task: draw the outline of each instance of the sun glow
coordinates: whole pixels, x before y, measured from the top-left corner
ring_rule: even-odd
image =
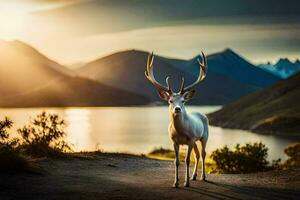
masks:
[[[39,3],[33,0],[12,0],[8,1],[0,0],[0,39],[9,40],[20,39],[27,35],[28,37],[28,29],[34,28],[34,22],[32,19],[32,14],[35,12],[49,9],[65,5],[66,3],[62,2],[44,3]]]
[[[18,34],[23,28],[25,22],[28,16],[28,12],[30,7],[26,4],[14,1],[6,1],[4,2],[0,2],[0,14],[1,12],[0,19],[0,25],[1,23],[0,30],[0,34],[1,38],[6,39],[13,39],[18,36]]]

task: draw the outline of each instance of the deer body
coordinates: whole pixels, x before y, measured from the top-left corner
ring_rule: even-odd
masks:
[[[177,93],[173,92],[170,85],[168,76],[166,80],[168,87],[163,86],[155,80],[153,73],[153,69],[152,65],[153,61],[153,52],[148,58],[147,65],[147,69],[145,73],[147,78],[156,88],[161,99],[168,101],[169,105],[170,122],[168,130],[170,138],[172,140],[175,153],[175,176],[174,187],[178,187],[179,183],[178,173],[179,161],[179,145],[187,145],[188,147],[185,161],[186,165],[186,170],[185,181],[184,186],[189,187],[189,177],[190,154],[194,148],[195,162],[195,166],[191,180],[196,180],[197,174],[197,168],[200,157],[200,153],[197,146],[196,142],[199,141],[201,142],[202,170],[202,179],[205,180],[205,158],[206,154],[205,150],[208,137],[208,121],[207,117],[203,114],[199,113],[187,113],[184,106],[186,102],[192,98],[195,92],[194,87],[205,78],[207,69],[206,58],[202,51],[203,60],[203,64],[198,60],[200,68],[200,72],[198,77],[196,81],[192,84],[184,88],[184,80],[182,77],[181,90]]]
[[[171,120],[168,131],[174,147],[176,157],[175,158],[175,176],[174,187],[178,187],[178,181],[179,181],[178,177],[179,157],[179,145],[188,145],[188,149],[185,162],[186,162],[186,169],[185,186],[189,187],[189,173],[190,155],[193,148],[194,148],[195,158],[195,164],[193,174],[191,179],[196,181],[197,173],[197,168],[200,158],[200,154],[196,142],[199,141],[201,142],[202,167],[202,180],[205,180],[205,158],[206,154],[205,149],[208,138],[208,120],[204,114],[198,113],[186,113],[185,111],[179,116],[175,116],[171,113]]]
[[[182,113],[182,116],[173,116],[171,113],[171,121],[168,129],[169,135],[172,141],[180,145],[188,145],[190,142],[190,140],[194,140],[195,142],[199,140],[207,140],[208,138],[208,121],[205,115],[204,115],[200,113],[188,113],[184,112],[186,113]]]

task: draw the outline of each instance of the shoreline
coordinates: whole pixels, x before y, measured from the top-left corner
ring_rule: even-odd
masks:
[[[248,128],[237,126],[230,126],[224,125],[221,123],[211,123],[210,126],[219,127],[225,129],[242,130],[251,132],[257,134],[271,136],[281,137],[293,139],[300,139],[300,137],[299,133],[275,133],[270,130],[268,131],[261,131],[255,130]]]

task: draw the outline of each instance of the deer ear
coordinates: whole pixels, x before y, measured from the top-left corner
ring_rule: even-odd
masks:
[[[158,94],[161,99],[168,101],[170,96],[170,94],[166,91],[162,90],[158,90]]]
[[[188,90],[190,91],[186,91],[183,95],[183,96],[185,100],[189,100],[192,99],[195,93],[195,90]]]

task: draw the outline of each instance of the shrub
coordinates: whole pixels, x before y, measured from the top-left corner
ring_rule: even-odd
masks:
[[[252,143],[254,144],[249,143],[241,147],[238,143],[234,148],[234,150],[231,150],[226,146],[220,149],[214,150],[210,156],[215,163],[215,169],[212,171],[219,173],[248,173],[261,171],[265,171],[271,169],[267,160],[268,149],[265,145],[261,143]]]
[[[9,139],[8,129],[10,129],[11,128],[13,123],[9,118],[5,117],[5,119],[1,121],[0,122],[0,144],[1,144],[7,143],[8,137]]]
[[[5,120],[0,121],[0,170],[1,172],[5,172],[10,171],[10,172],[21,171],[27,170],[29,167],[28,162],[24,156],[22,156],[20,152],[16,148],[18,144],[18,139],[14,138],[12,140],[9,136],[8,130],[12,127],[13,123],[11,120],[6,117],[5,116]]]
[[[71,147],[65,142],[64,138],[66,134],[65,133],[64,129],[66,125],[64,120],[59,118],[59,116],[55,114],[47,114],[46,112],[42,112],[42,113],[38,115],[32,120],[31,120],[29,124],[24,126],[24,127],[17,130],[21,136],[22,140],[21,149],[23,149],[27,154],[39,157],[44,156],[63,156],[64,152],[72,151]]]
[[[289,169],[292,168],[300,168],[300,141],[299,143],[293,144],[289,146],[284,150],[285,154],[289,157],[285,162],[283,165],[283,168]]]
[[[29,168],[29,164],[26,158],[18,151],[14,149],[9,146],[5,145],[1,145],[0,148],[0,170],[1,172],[5,172],[10,171],[10,172],[21,171],[30,171]]]

